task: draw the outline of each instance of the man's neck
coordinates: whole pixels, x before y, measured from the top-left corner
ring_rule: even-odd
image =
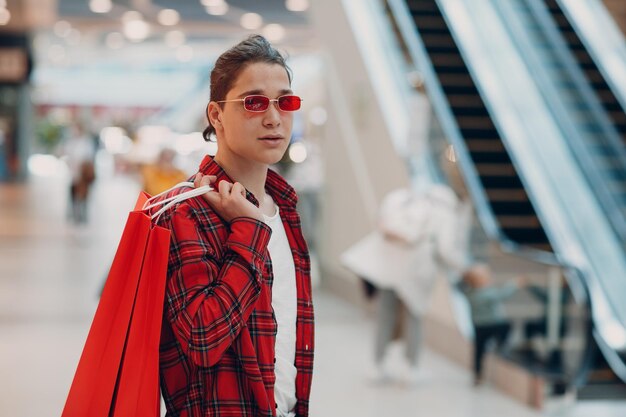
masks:
[[[215,162],[235,181],[241,183],[247,191],[251,192],[262,206],[267,200],[265,190],[265,186],[267,174],[268,166],[261,164],[252,164],[249,162],[242,163],[230,158],[225,157],[218,152],[214,158]]]

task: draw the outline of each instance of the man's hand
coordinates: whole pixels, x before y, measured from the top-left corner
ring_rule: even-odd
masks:
[[[198,173],[195,178],[194,183],[196,188],[205,185],[210,185],[215,189],[204,194],[203,197],[216,212],[221,217],[229,223],[234,219],[240,217],[248,217],[256,220],[263,221],[262,213],[259,208],[246,199],[246,191],[242,184],[236,182],[233,184],[227,181],[221,181],[218,185],[216,192],[215,187],[216,176],[206,176]]]

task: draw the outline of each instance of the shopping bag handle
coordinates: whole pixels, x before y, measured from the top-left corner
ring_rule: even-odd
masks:
[[[153,214],[151,215],[151,219],[158,223],[159,218],[162,214],[173,206],[179,203],[188,199],[202,195],[214,189],[209,185],[205,185],[200,187],[184,192],[174,197],[165,200],[168,200],[167,204],[166,204]],[[156,203],[151,206],[159,205]]]
[[[147,210],[157,206],[159,206],[169,202],[177,198],[178,195],[173,196],[159,201],[155,203],[149,204],[154,200],[168,193],[177,188],[187,187],[191,188],[195,188],[194,183],[190,182],[180,182],[172,187],[156,195],[149,198],[143,205],[142,210]]]

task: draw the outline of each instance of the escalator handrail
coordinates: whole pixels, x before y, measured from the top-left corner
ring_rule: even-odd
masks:
[[[601,73],[622,108],[626,110],[626,39],[602,1],[596,0],[556,0],[559,6]],[[580,11],[575,10],[580,7]]]
[[[610,190],[605,179],[584,144],[585,139],[581,136],[564,104],[536,54],[534,49],[528,40],[526,31],[519,24],[510,2],[494,1],[494,6],[507,23],[507,27],[529,66],[533,68],[534,78],[551,109],[560,127],[568,139],[567,143],[575,156],[580,161],[579,165],[590,183],[595,194],[619,238],[626,241],[626,219],[614,194]],[[552,33],[549,40],[558,50],[560,59],[572,77],[574,73],[583,77],[569,53],[565,44],[551,38],[558,37],[558,33]],[[609,144],[614,155],[620,157],[620,173],[626,169],[626,155],[623,145],[612,140]],[[620,141],[612,125],[608,125],[608,119],[603,111],[604,120],[595,120],[614,135],[614,140]],[[538,22],[542,27],[549,26],[555,30],[552,20],[546,20],[545,17]],[[582,96],[598,105],[596,97],[592,94]],[[588,84],[582,78],[575,81],[590,90]],[[535,18],[538,13],[530,8]],[[533,4],[535,0],[526,0]]]

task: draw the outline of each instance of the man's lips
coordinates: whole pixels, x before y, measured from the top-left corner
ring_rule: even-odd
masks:
[[[267,136],[260,137],[259,140],[271,140],[275,141],[276,140],[280,140],[284,139],[284,137],[280,135],[265,135]]]

